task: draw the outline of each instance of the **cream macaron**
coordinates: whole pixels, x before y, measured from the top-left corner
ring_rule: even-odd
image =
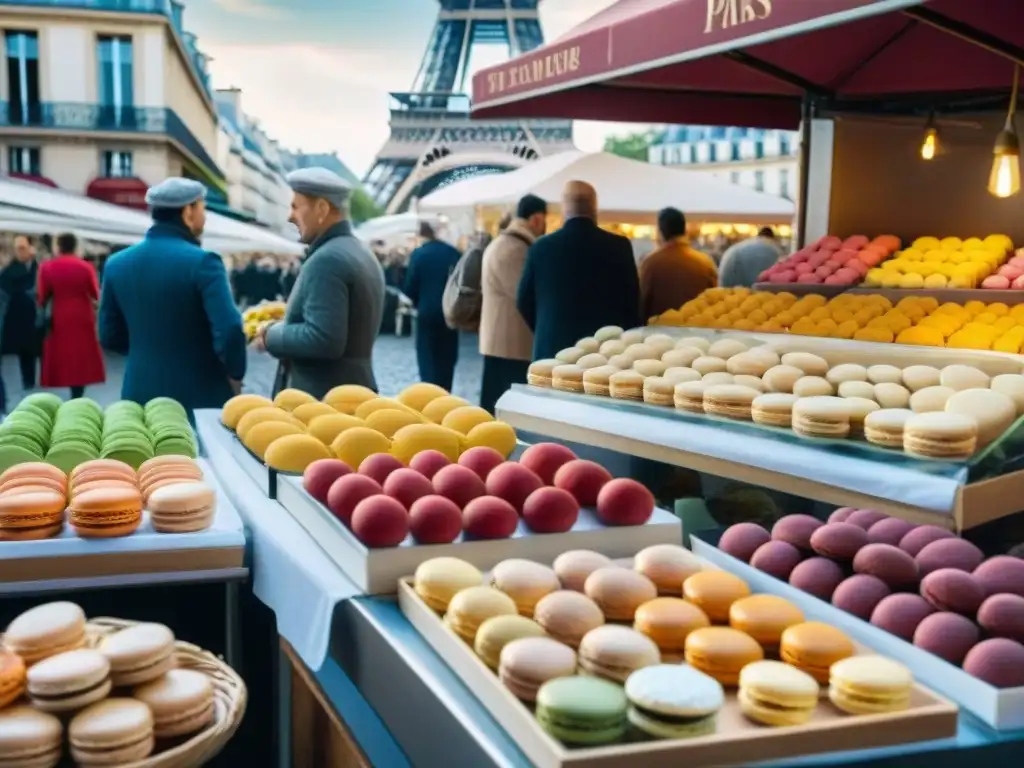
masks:
[[[971,415],[943,412],[918,413],[905,422],[903,447],[905,452],[918,457],[949,460],[959,460],[966,459],[973,455],[977,446],[978,423]]]
[[[837,397],[823,396],[801,398],[793,407],[792,416],[792,430],[802,436],[816,438],[846,438],[850,432],[850,410],[845,400]]]

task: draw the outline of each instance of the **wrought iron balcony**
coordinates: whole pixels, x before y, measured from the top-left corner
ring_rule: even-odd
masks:
[[[46,102],[30,104],[26,110],[20,103],[0,103],[0,127],[52,129],[85,132],[133,132],[167,136],[179,143],[194,157],[212,172],[223,178],[224,174],[215,161],[179,116],[172,109],[149,107],[118,107],[98,104]]]

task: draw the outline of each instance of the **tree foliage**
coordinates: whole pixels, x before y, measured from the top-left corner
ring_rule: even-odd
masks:
[[[383,211],[361,187],[353,191],[350,203],[352,222],[358,224],[376,217],[382,215]]]
[[[655,136],[653,131],[634,133],[618,136],[610,136],[606,137],[603,149],[606,152],[630,159],[647,162],[648,158],[648,151]]]

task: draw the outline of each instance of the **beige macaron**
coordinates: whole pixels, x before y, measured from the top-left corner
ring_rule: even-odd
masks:
[[[936,368],[932,366],[922,365],[913,365],[903,369],[903,383],[912,393],[925,388],[940,385],[941,375],[940,371]]]
[[[880,364],[867,367],[867,380],[874,384],[881,384],[886,383],[899,384],[903,384],[903,373],[901,369],[892,365]]]
[[[660,333],[653,333],[645,337],[644,344],[659,352],[659,356],[674,348],[676,341],[673,337]]]
[[[837,387],[842,383],[852,381],[856,381],[867,382],[867,369],[862,365],[851,363],[845,363],[833,367],[826,373],[825,378],[832,384]]]
[[[815,354],[804,352],[791,352],[782,355],[781,360],[782,364],[794,367],[803,371],[805,375],[824,377],[830,368],[829,363],[823,358]]]
[[[624,331],[624,329],[618,326],[605,326],[598,329],[594,334],[594,338],[598,341],[602,343],[606,342],[610,340],[615,340],[619,339]]]
[[[611,397],[618,399],[643,400],[643,389],[644,375],[634,370],[624,370],[614,373],[609,377],[610,393]]]
[[[655,359],[637,360],[632,366],[634,370],[645,376],[660,376],[664,373],[668,366],[662,361]]]
[[[908,420],[916,414],[908,409],[891,408],[877,410],[868,414],[864,421],[864,434],[867,441],[873,444],[888,448],[902,449],[905,425]]]
[[[761,377],[778,362],[773,358],[768,358],[762,354],[751,351],[735,355],[727,359],[726,370],[735,375],[750,375]]]
[[[669,367],[689,367],[695,360],[704,355],[703,351],[694,347],[685,347],[683,348],[675,348],[667,351],[662,355],[661,360]]]
[[[910,409],[917,413],[940,411],[945,410],[946,402],[957,392],[949,387],[937,385],[923,388],[913,392],[909,399]]]
[[[746,352],[750,346],[736,339],[727,338],[718,340],[712,343],[708,349],[708,355],[722,358],[726,360],[736,355]]]
[[[735,383],[735,378],[732,373],[722,372],[713,372],[704,375],[702,379],[708,386],[714,386],[724,384],[731,384]]]
[[[993,391],[1000,392],[1010,397],[1014,400],[1018,415],[1024,414],[1024,375],[1016,374],[1001,374],[996,376],[991,380],[990,387]]]
[[[574,364],[587,353],[578,347],[570,347],[561,350],[556,354],[555,359],[564,364]]]
[[[693,382],[684,382],[675,386],[674,393],[674,406],[679,410],[702,414],[704,413],[703,398],[705,390],[709,388],[709,385],[702,381],[695,381]]]
[[[755,423],[767,426],[790,428],[792,423],[792,408],[799,399],[796,395],[785,393],[766,393],[755,398],[751,405],[751,417]]]
[[[705,353],[710,349],[711,341],[707,338],[695,336],[681,338],[675,345],[676,348],[694,347],[701,350]]]
[[[589,395],[606,396],[610,395],[609,382],[610,376],[615,373],[619,372],[620,369],[610,365],[606,365],[586,370],[583,374],[583,384],[584,392]]]
[[[940,385],[959,391],[971,389],[989,389],[991,379],[985,372],[973,366],[958,364],[953,364],[943,368],[940,373]]]
[[[585,370],[592,368],[603,366],[608,364],[608,360],[607,357],[599,353],[587,353],[576,361],[576,365]]]
[[[652,360],[656,360],[660,359],[661,354],[658,350],[643,343],[637,343],[629,346],[623,354],[633,359],[633,361],[648,359]]]
[[[544,359],[532,362],[528,368],[527,379],[528,385],[550,388],[552,385],[552,374],[555,367],[562,364],[558,361],[553,359]]]
[[[727,361],[719,357],[706,355],[694,360],[690,367],[697,371],[703,375],[708,373],[717,372],[727,372]]]
[[[784,393],[793,393],[793,387],[797,381],[805,376],[805,372],[801,368],[783,363],[769,369],[763,374],[762,379],[766,387],[769,392]]]
[[[988,389],[973,388],[960,391],[950,397],[945,406],[945,412],[963,414],[974,418],[978,426],[977,442],[979,449],[996,440],[1012,425],[1016,418],[1016,406],[1012,398],[1005,394]]]
[[[702,379],[701,375],[696,371],[691,368],[685,367],[671,367],[664,372],[663,377],[670,380],[675,384],[681,383],[687,381],[698,381]]]
[[[623,332],[619,338],[624,343],[628,346],[640,343],[644,340],[645,334],[643,330],[639,329],[630,329]]]
[[[859,397],[848,397],[843,400],[849,411],[850,419],[850,434],[853,436],[859,436],[863,435],[864,429],[864,421],[869,414],[880,409],[879,404],[871,399]]]
[[[585,354],[594,353],[598,352],[600,345],[600,341],[593,337],[585,337],[576,342],[575,347],[583,350]]]
[[[734,377],[733,383],[739,385],[749,387],[755,389],[759,392],[763,393],[767,391],[767,388],[760,377],[752,375],[739,374]]]
[[[656,376],[651,376],[644,379],[643,384],[643,401],[652,405],[663,406],[674,406],[674,384],[667,378]]]
[[[874,400],[874,385],[866,381],[853,380],[855,381],[844,381],[839,384],[837,393],[840,397],[849,398],[857,397]]]
[[[706,414],[741,420],[751,420],[751,404],[761,393],[754,388],[733,384],[709,386],[704,392],[703,407]]]
[[[845,399],[831,396],[802,397],[792,408],[792,430],[801,436],[817,438],[846,438],[850,432],[850,410]]]
[[[917,413],[904,424],[904,452],[918,457],[948,460],[964,460],[974,454],[977,444],[977,422],[973,417],[965,414],[941,412]]]
[[[906,409],[909,405],[911,394],[907,388],[898,383],[890,382],[882,382],[874,385],[873,392],[873,399],[884,409]]]
[[[582,376],[583,377],[584,369],[577,365],[573,364],[564,364],[555,367],[552,373],[552,387],[557,390],[572,392],[584,392]]]
[[[599,353],[603,355],[607,358],[610,358],[615,355],[621,354],[626,351],[627,345],[620,339],[612,339],[603,342],[599,349]]]
[[[835,394],[835,390],[832,384],[825,378],[818,376],[805,376],[794,382],[792,393],[800,397],[831,396]]]

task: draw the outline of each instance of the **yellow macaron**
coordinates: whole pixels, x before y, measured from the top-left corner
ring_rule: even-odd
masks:
[[[831,668],[829,698],[836,707],[849,714],[881,714],[902,711],[909,708],[913,683],[912,674],[904,665],[884,657],[869,655],[850,657],[837,662]]]
[[[738,698],[743,714],[753,721],[771,726],[788,726],[804,724],[810,720],[818,704],[820,692],[817,682],[808,674],[784,663],[776,661],[758,661],[745,666],[740,673]]]

